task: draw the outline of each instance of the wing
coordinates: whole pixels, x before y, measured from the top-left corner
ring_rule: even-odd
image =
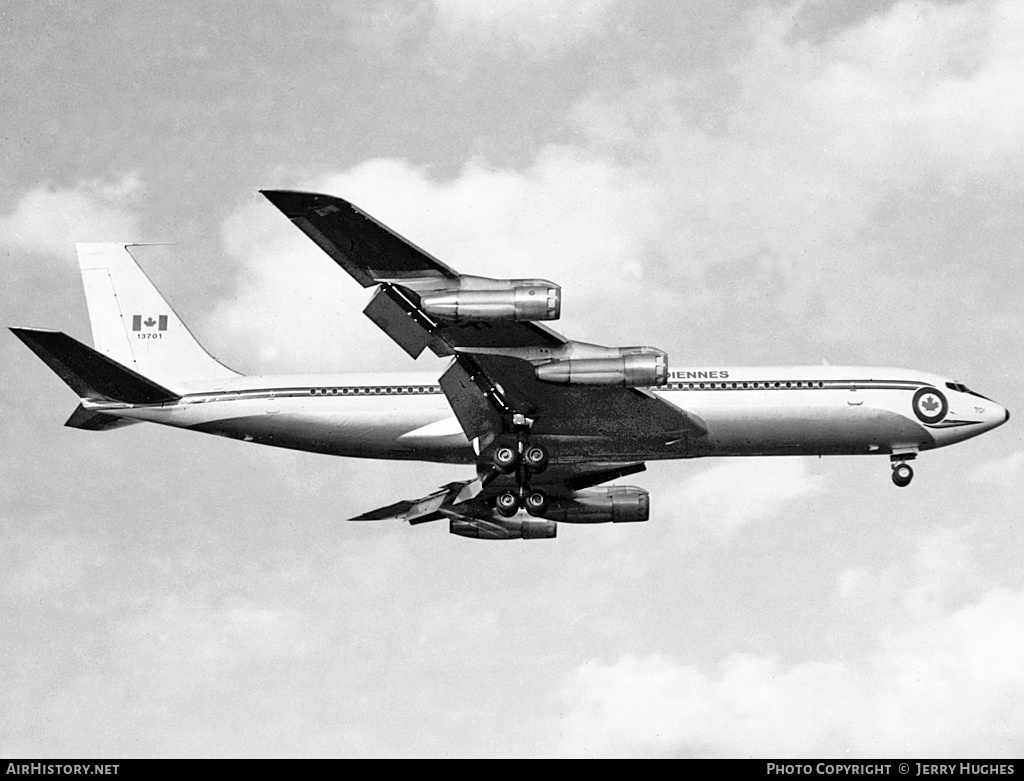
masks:
[[[416,294],[400,283],[433,278],[439,281],[460,279],[460,274],[345,200],[327,195],[291,191],[263,190],[262,194],[358,282],[365,287],[381,286],[364,313],[415,358],[428,346],[438,355],[450,355],[460,348],[555,346],[563,345],[566,340],[554,331],[534,322],[483,322],[441,323],[423,313],[419,308]]]
[[[407,279],[433,276],[457,279],[457,272],[348,202],[332,196],[294,191],[261,190],[262,194],[364,287],[371,287],[383,279]]]
[[[362,514],[349,520],[356,521],[402,520],[414,525],[446,518],[453,519],[492,519],[495,497],[512,487],[513,481],[509,475],[495,479],[483,475],[475,480],[451,483],[422,498],[401,501]],[[553,500],[569,501],[587,489],[618,478],[644,471],[647,467],[642,463],[595,463],[591,464],[554,466],[532,480],[534,490],[543,490]]]
[[[616,384],[571,384],[541,379],[539,366],[564,359],[580,359],[579,366],[593,358],[621,360],[631,351],[652,351],[648,348],[608,348],[571,341],[535,320],[557,317],[502,317],[443,317],[425,305],[425,296],[437,291],[481,291],[480,282],[508,286],[529,280],[490,280],[462,275],[348,202],[333,196],[271,189],[262,193],[363,287],[379,286],[364,313],[414,358],[428,348],[438,355],[454,357],[439,382],[468,439],[474,442],[478,455],[478,479],[448,485],[423,498],[399,502],[364,514],[353,520],[399,518],[416,523],[447,517],[460,523],[492,519],[498,494],[541,490],[562,502],[565,518],[590,517],[584,508],[605,502],[604,520],[620,520],[612,510],[626,499],[582,494],[600,483],[643,469],[644,458],[688,455],[707,436],[706,426],[696,416],[671,404],[636,381]],[[547,472],[502,474],[489,467],[493,455],[506,444],[523,452],[524,430],[529,430],[529,441],[551,455]]]

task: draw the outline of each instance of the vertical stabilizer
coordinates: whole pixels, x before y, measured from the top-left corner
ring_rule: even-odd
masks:
[[[140,374],[157,382],[169,385],[179,381],[206,380],[240,376],[208,355],[128,252],[129,245],[117,243],[78,243],[77,249],[96,350]]]

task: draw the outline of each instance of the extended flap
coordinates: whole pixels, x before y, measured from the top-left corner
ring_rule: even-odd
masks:
[[[468,439],[472,440],[478,438],[489,440],[504,430],[502,415],[494,406],[484,390],[478,385],[464,368],[457,358],[441,377],[439,383]]]
[[[408,312],[393,299],[388,288],[380,287],[365,309],[363,313],[415,360],[431,342],[430,333]]]

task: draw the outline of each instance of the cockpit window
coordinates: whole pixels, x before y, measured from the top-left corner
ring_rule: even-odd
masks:
[[[988,401],[992,400],[986,397],[981,394],[971,390],[968,387],[961,383],[946,382],[946,387],[955,391],[970,394]]]

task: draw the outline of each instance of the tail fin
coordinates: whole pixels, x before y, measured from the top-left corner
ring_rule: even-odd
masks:
[[[172,384],[182,381],[202,379],[206,380],[240,376],[209,355],[189,331],[128,252],[129,244],[111,243],[79,243],[77,247],[95,346],[98,351],[140,374],[161,383]]]
[[[178,400],[180,396],[61,332],[27,328],[10,328],[12,332],[30,348],[84,400],[96,402],[119,402],[133,404],[155,404]]]

